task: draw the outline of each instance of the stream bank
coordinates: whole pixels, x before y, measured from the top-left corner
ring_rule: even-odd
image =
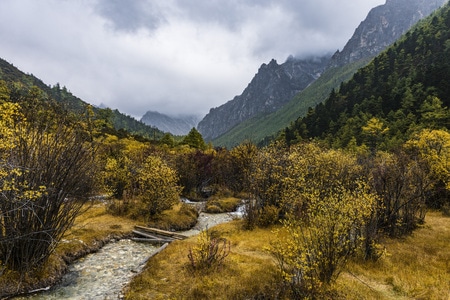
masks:
[[[63,277],[60,283],[48,291],[41,292],[36,294],[14,298],[18,299],[120,299],[122,290],[130,281],[132,277],[139,273],[145,265],[147,260],[159,248],[148,244],[134,242],[128,239],[121,240],[113,240],[98,251],[81,258],[68,267],[68,271]],[[179,233],[188,236],[192,236],[207,228],[230,221],[241,216],[242,210],[232,213],[212,214],[200,213],[197,224],[193,229]]]
[[[158,247],[153,246],[146,244],[134,242],[128,239],[113,241],[107,244],[97,252],[88,255],[78,260],[73,264],[69,266],[68,272],[64,275],[60,283],[55,287],[47,291],[27,296],[15,298],[16,299],[120,299],[122,289],[134,275],[140,272],[144,266],[149,256],[158,250]]]

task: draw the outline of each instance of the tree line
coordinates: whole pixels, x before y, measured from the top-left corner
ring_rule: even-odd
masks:
[[[0,82],[0,269],[26,274],[43,266],[90,196],[105,195],[110,213],[151,221],[180,201],[180,195],[196,201],[231,195],[247,200],[243,226],[248,230],[258,227],[277,226],[281,240],[267,249],[275,258],[283,281],[293,298],[313,297],[324,286],[334,281],[349,258],[358,255],[365,259],[377,260],[380,255],[380,241],[383,236],[399,237],[409,234],[423,222],[428,207],[450,211],[450,143],[448,101],[448,84],[441,78],[448,78],[448,24],[450,10],[448,4],[440,15],[435,15],[418,28],[355,75],[354,79],[332,92],[328,101],[310,110],[309,114],[285,130],[277,141],[261,149],[247,141],[231,149],[213,147],[205,144],[199,132],[194,129],[179,142],[169,135],[163,136],[157,141],[115,130],[110,113],[98,114],[91,106],[85,106],[81,114],[72,112],[38,88]]]
[[[350,81],[341,84],[339,90],[333,90],[326,101],[309,110],[306,116],[300,118],[289,127],[284,130],[281,137],[289,144],[312,138],[319,138],[335,148],[344,148],[350,145],[372,144],[376,143],[384,150],[392,150],[401,145],[413,135],[424,128],[439,129],[448,129],[450,125],[450,112],[448,108],[450,104],[448,78],[450,74],[450,64],[448,60],[450,49],[448,42],[450,35],[450,5],[445,5],[442,9],[422,22],[392,46],[378,56],[367,66],[359,70]],[[384,124],[385,132],[375,137],[363,130],[374,117]]]

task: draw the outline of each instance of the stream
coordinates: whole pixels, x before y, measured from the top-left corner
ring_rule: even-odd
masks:
[[[27,296],[14,298],[15,299],[66,299],[89,300],[122,299],[122,290],[131,280],[133,276],[140,272],[145,265],[149,256],[159,249],[151,244],[134,242],[127,239],[123,239],[109,243],[97,252],[88,255],[78,260],[71,265],[59,284],[47,291]],[[213,214],[201,213],[199,217],[197,225],[191,230],[179,233],[189,236],[197,235],[200,231],[242,216],[242,208],[233,213]]]
[[[143,243],[138,243],[125,239],[109,243],[97,252],[88,255],[78,260],[70,266],[68,271],[63,277],[61,282],[55,287],[47,291],[24,297],[14,298],[17,299],[120,299],[122,290],[135,274],[141,271],[145,264],[148,257],[159,248]]]

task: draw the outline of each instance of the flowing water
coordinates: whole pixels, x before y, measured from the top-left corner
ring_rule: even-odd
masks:
[[[25,297],[20,297],[15,299],[62,299],[93,300],[116,299],[122,298],[122,290],[131,280],[133,276],[140,272],[145,265],[147,260],[158,248],[146,243],[140,243],[129,240],[119,240],[105,245],[102,249],[95,253],[90,254],[78,260],[69,267],[69,271],[62,279],[61,283],[48,291],[42,292]],[[199,233],[200,231],[242,216],[242,208],[233,213],[215,214],[200,213],[197,225],[192,229],[181,233],[187,236],[191,236]]]
[[[149,256],[159,248],[143,243],[139,243],[128,240],[120,240],[105,245],[102,249],[95,253],[90,254],[78,260],[68,268],[69,270],[60,283],[53,289],[26,297],[22,297],[17,299],[75,299],[79,300],[84,299],[120,299],[122,290],[132,277],[142,270]]]

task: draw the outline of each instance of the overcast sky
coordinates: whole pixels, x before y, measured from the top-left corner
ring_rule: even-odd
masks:
[[[172,115],[181,114],[206,114],[210,108],[219,106],[241,93],[253,77],[262,63],[268,63],[273,57],[281,64],[291,54],[299,58],[310,55],[321,55],[342,48],[372,7],[385,3],[385,0],[39,0],[0,0],[0,57],[8,61],[26,73],[31,73],[51,85],[59,83],[77,96],[94,105],[104,104],[139,119],[146,111],[151,110]]]

